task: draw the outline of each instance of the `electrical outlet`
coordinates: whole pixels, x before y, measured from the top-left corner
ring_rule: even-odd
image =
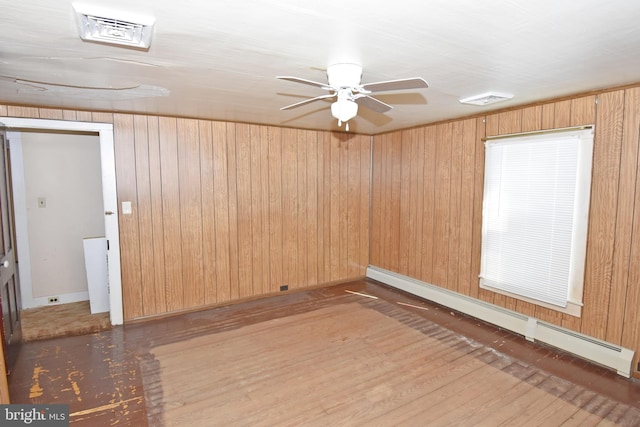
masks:
[[[280,287],[280,291],[287,291],[288,289],[288,285],[281,285]]]
[[[48,303],[52,304],[53,303],[57,303],[59,302],[59,298],[56,296],[52,297],[49,297],[48,299]]]

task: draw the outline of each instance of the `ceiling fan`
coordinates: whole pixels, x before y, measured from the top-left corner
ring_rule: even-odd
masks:
[[[332,116],[338,120],[338,126],[346,125],[344,130],[349,131],[348,121],[356,116],[360,105],[377,112],[382,113],[389,111],[393,107],[371,96],[372,93],[387,91],[428,88],[427,82],[421,78],[410,78],[361,84],[362,68],[359,64],[345,63],[331,64],[327,69],[328,84],[290,76],[277,76],[278,79],[286,80],[318,87],[330,93],[301,101],[281,108],[282,111],[298,107],[318,100],[336,98],[331,107]]]

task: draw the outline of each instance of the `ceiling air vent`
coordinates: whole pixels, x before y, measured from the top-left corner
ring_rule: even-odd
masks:
[[[155,18],[119,12],[111,10],[89,6],[74,4],[73,7],[75,11],[80,35],[83,40],[134,47],[145,49],[149,49]]]
[[[512,99],[513,95],[509,94],[499,93],[494,92],[484,93],[484,94],[467,97],[459,100],[460,103],[475,105],[483,106]]]

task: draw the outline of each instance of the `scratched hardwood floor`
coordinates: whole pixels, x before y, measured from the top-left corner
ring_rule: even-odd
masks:
[[[635,380],[627,380],[607,370],[549,348],[527,342],[520,337],[370,281],[363,280],[330,287],[286,294],[209,310],[136,323],[93,334],[25,343],[9,381],[12,403],[68,403],[73,425],[152,425],[466,425],[638,425],[640,421],[640,383]],[[202,418],[189,418],[197,412]]]

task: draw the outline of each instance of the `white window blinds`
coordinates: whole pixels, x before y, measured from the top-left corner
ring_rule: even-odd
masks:
[[[486,142],[485,163],[485,177],[480,281],[481,287],[565,308],[569,303],[581,306],[589,201],[593,144],[593,130],[589,128],[546,133],[497,138]]]

